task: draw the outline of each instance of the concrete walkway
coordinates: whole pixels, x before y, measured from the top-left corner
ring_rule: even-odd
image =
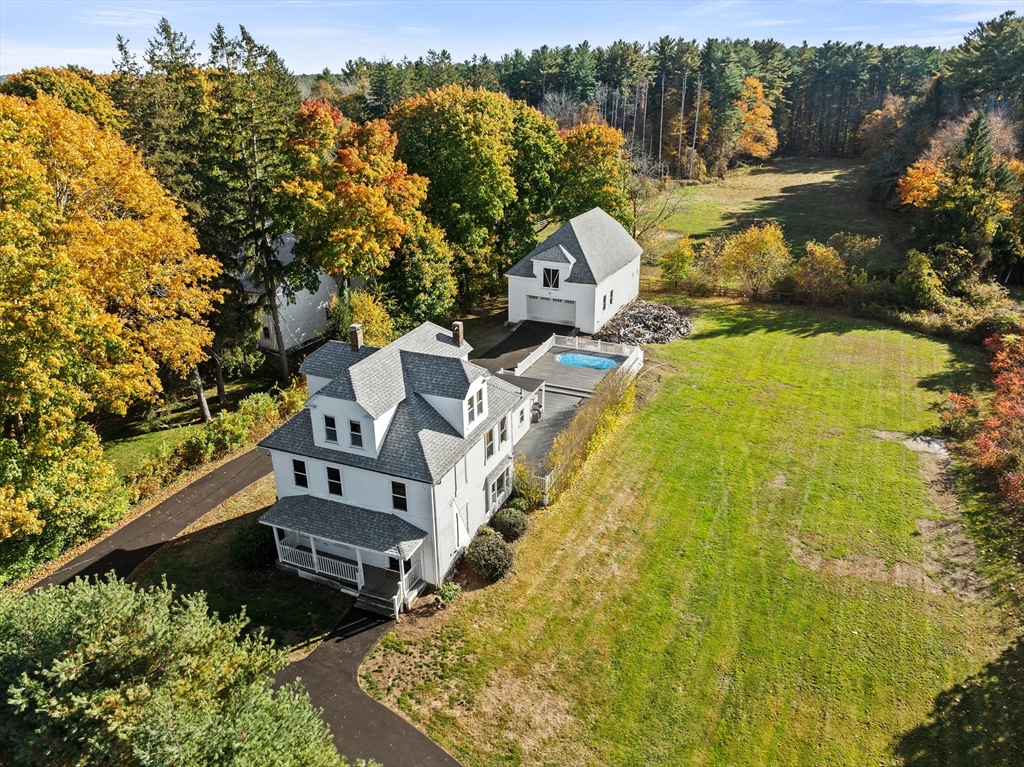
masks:
[[[65,584],[79,576],[103,575],[111,571],[124,578],[166,542],[172,539],[192,523],[249,485],[270,473],[272,465],[269,455],[261,449],[252,449],[200,478],[94,545],[62,568],[38,582],[34,588]]]
[[[314,705],[323,709],[323,718],[330,728],[338,750],[352,762],[357,759],[373,759],[385,767],[460,767],[459,762],[406,720],[368,695],[358,684],[358,669],[364,658],[382,636],[394,626],[394,620],[354,607],[330,635],[307,657],[282,669],[275,677],[278,684],[285,684],[300,676]]]

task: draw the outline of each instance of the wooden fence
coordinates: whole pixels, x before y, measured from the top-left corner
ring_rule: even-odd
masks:
[[[748,291],[740,289],[717,286],[712,287],[704,286],[696,289],[683,281],[674,286],[667,281],[656,278],[641,278],[640,283],[641,294],[673,293],[691,296],[710,296],[736,298],[747,298],[758,301],[773,303],[802,303],[802,301],[792,293],[775,291],[763,291],[754,296]]]

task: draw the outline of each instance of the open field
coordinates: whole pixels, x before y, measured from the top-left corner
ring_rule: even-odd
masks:
[[[908,449],[901,437],[935,428],[941,393],[982,381],[979,351],[850,318],[745,304],[700,301],[694,336],[659,350],[661,383],[649,401],[619,428],[557,505],[533,516],[530,533],[516,545],[515,573],[495,586],[469,591],[449,610],[406,619],[363,665],[366,689],[403,711],[467,765],[964,765],[1024,764],[1024,654],[1011,608],[951,577],[978,565],[972,542],[956,530],[954,497],[924,479],[935,458]]]
[[[292,650],[294,658],[307,654],[351,606],[353,600],[345,595],[269,565],[255,572],[240,571],[231,564],[230,545],[236,530],[250,518],[258,516],[277,500],[274,478],[268,475],[204,516],[177,538],[164,545],[132,574],[131,579],[142,586],[159,584],[164,576],[179,594],[206,591],[209,608],[225,618],[244,609],[253,629],[263,628],[266,634]]]
[[[835,232],[844,231],[882,238],[877,267],[901,264],[909,235],[909,221],[878,204],[867,202],[863,165],[855,160],[836,158],[793,158],[775,159],[761,167],[743,168],[730,172],[725,179],[697,186],[682,187],[674,193],[684,198],[679,210],[666,224],[670,238],[688,232],[700,243],[709,236],[733,233],[754,220],[778,218],[797,256],[802,255],[805,242],[811,239],[823,241]]]

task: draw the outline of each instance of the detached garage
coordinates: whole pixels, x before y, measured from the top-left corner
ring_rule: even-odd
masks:
[[[507,272],[510,322],[529,320],[575,327],[585,333],[595,333],[624,306],[638,296],[641,248],[618,222],[598,207],[570,220]]]

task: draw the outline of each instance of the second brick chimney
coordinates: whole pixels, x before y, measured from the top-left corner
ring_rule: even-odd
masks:
[[[455,321],[452,325],[452,334],[453,340],[456,346],[461,346],[464,342],[464,329],[463,322],[459,321]]]
[[[363,329],[362,324],[354,323],[350,325],[350,342],[353,351],[359,351],[363,344]]]

